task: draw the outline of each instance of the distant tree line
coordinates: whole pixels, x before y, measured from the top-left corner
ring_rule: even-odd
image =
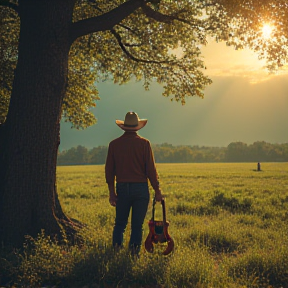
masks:
[[[169,144],[154,145],[154,151],[156,162],[171,163],[212,162],[283,162],[288,161],[288,143],[282,144],[272,144],[262,141],[257,141],[250,145],[242,142],[232,142],[226,147],[186,146],[173,146]]]
[[[288,143],[280,144],[272,144],[262,141],[257,141],[250,145],[248,145],[242,142],[232,142],[226,147],[187,146],[187,145],[176,146],[166,143],[162,144],[152,145],[156,163],[176,163],[227,162],[284,162],[288,161]],[[65,150],[58,153],[58,165],[75,165],[98,164],[104,164],[105,162],[108,148],[107,146],[99,146],[89,150],[85,147],[80,145],[67,150]]]

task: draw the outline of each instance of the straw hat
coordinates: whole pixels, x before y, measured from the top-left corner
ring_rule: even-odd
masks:
[[[116,124],[122,129],[125,131],[137,131],[144,127],[146,124],[148,120],[146,119],[139,119],[137,113],[133,112],[128,112],[125,117],[125,119],[124,121],[120,120],[116,120]]]

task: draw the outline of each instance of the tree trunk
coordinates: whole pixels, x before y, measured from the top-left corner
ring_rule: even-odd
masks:
[[[64,95],[67,82],[68,56],[70,46],[69,39],[69,29],[72,19],[74,0],[21,0],[19,6],[21,25],[20,30],[18,63],[16,69],[8,115],[5,124],[0,127],[0,180],[0,241],[6,245],[21,246],[25,235],[36,236],[43,228],[48,235],[60,235],[59,217],[68,221],[59,204],[56,188],[56,165],[59,136],[62,100]]]

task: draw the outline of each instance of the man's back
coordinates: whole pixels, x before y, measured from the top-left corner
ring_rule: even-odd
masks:
[[[154,160],[151,148],[150,142],[146,139],[140,136],[135,132],[125,132],[122,136],[110,142],[109,147],[108,155],[106,163],[106,175],[108,181],[111,182],[112,181],[111,177],[116,177],[116,182],[147,182],[147,177],[150,178],[151,174],[150,172],[156,172],[154,164]],[[158,177],[156,175],[152,178]]]

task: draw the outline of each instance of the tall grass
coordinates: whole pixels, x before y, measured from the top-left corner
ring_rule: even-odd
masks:
[[[288,163],[262,163],[262,172],[255,171],[256,163],[227,164],[157,164],[162,188],[166,199],[167,217],[170,222],[169,231],[175,242],[175,251],[166,257],[160,253],[165,249],[165,244],[155,245],[155,253],[149,254],[142,248],[139,259],[132,258],[127,248],[115,252],[111,245],[111,240],[115,211],[108,203],[108,192],[104,177],[104,166],[81,166],[57,167],[57,183],[60,200],[65,211],[68,215],[87,224],[86,228],[81,231],[84,241],[80,247],[56,243],[42,233],[35,240],[28,237],[23,252],[6,253],[2,248],[0,258],[0,282],[8,281],[16,287],[144,287],[163,287],[167,288],[182,287],[216,288],[224,287],[235,288],[246,287],[273,288],[288,287],[288,174]],[[130,228],[129,223],[125,235],[125,243],[128,243]],[[160,204],[156,208],[156,218],[161,218]],[[147,223],[151,216],[151,203],[146,218]],[[148,232],[148,225],[144,224],[144,240]]]

